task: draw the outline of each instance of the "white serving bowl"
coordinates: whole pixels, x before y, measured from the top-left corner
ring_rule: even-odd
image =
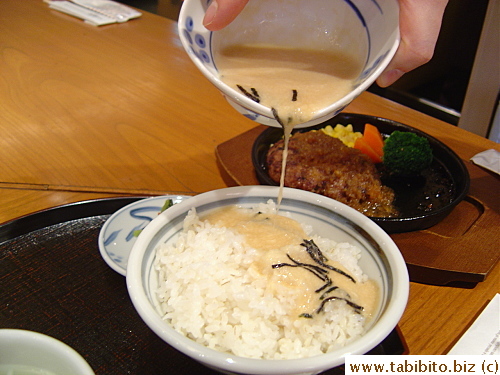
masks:
[[[94,375],[94,372],[84,358],[73,349],[59,340],[43,334],[27,330],[17,329],[0,329],[0,370],[4,371],[11,370],[13,374],[19,373],[28,374],[52,373],[59,375],[65,374],[78,375]],[[12,370],[16,368],[19,372]],[[24,368],[24,372],[20,370]],[[31,368],[31,372],[27,370]]]
[[[289,47],[341,51],[357,57],[363,68],[354,83],[352,91],[336,102],[317,112],[310,121],[296,126],[297,128],[315,125],[332,118],[373,83],[386,67],[399,47],[399,8],[397,0],[251,0],[241,14],[228,27],[212,33],[203,26],[202,21],[210,0],[184,0],[178,21],[179,35],[183,46],[197,67],[222,93],[233,107],[245,116],[259,123],[272,126],[280,126],[273,116],[271,109],[255,102],[220,80],[217,65],[217,52],[228,45],[247,43],[266,44]]]
[[[288,360],[264,360],[244,358],[210,349],[186,337],[172,328],[160,315],[155,292],[157,285],[157,275],[153,265],[156,247],[160,244],[174,241],[183,227],[183,221],[188,211],[195,206],[199,215],[212,209],[229,205],[236,205],[244,207],[254,207],[259,203],[264,203],[271,199],[276,200],[279,188],[271,186],[246,186],[228,188],[212,191],[195,196],[168,209],[152,221],[139,236],[130,254],[126,278],[128,291],[134,306],[145,323],[163,340],[184,354],[210,367],[222,372],[244,374],[316,374],[344,363],[346,355],[366,353],[383,341],[395,327],[400,319],[406,306],[409,288],[408,272],[402,255],[388,234],[366,216],[347,206],[324,196],[297,189],[285,188],[280,210],[289,212],[292,218],[312,226],[314,234],[341,242],[348,242],[361,248],[362,256],[360,266],[369,277],[378,283],[381,293],[379,307],[373,318],[367,331],[363,336],[340,349],[321,355],[308,358]]]

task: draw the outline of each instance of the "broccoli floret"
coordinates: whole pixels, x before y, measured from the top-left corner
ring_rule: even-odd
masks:
[[[411,132],[394,131],[389,138],[385,140],[383,150],[383,162],[388,171],[395,175],[409,176],[419,174],[422,170],[426,168],[431,164],[433,159],[432,150],[427,139]]]

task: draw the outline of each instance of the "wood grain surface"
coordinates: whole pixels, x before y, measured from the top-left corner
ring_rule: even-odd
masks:
[[[180,45],[175,22],[146,12],[139,18],[126,23],[95,27],[51,9],[41,0],[1,0],[0,8],[0,223],[43,209],[67,203],[101,197],[174,193],[193,194],[227,186],[214,151],[217,146],[253,128],[257,125],[237,113],[195,67]],[[500,267],[498,263],[485,280],[472,287],[448,287],[411,283],[409,304],[399,324],[411,354],[445,354],[500,289]],[[499,149],[497,144],[372,94],[363,93],[345,111],[370,114],[399,121],[426,131],[457,151],[465,161],[476,153],[489,148]],[[494,221],[484,232],[489,237],[500,223]],[[491,200],[498,202],[498,191],[491,193]],[[134,350],[135,340],[127,343]],[[482,172],[472,177],[482,179]]]

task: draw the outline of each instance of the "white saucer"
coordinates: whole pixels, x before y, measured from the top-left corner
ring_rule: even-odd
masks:
[[[125,276],[129,254],[137,237],[139,231],[140,231],[159,214],[167,199],[171,199],[174,204],[179,203],[191,196],[171,195],[166,195],[150,198],[146,198],[130,204],[122,208],[113,214],[104,224],[99,234],[98,242],[101,255],[107,264],[115,271]]]

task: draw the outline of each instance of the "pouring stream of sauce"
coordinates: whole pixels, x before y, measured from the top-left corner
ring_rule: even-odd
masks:
[[[284,130],[284,147],[278,206],[281,204],[288,150],[288,142],[293,128],[297,125],[308,121],[319,111],[339,100],[352,90],[354,80],[359,76],[362,68],[361,63],[352,56],[342,52],[294,48],[277,47],[268,45],[232,45],[224,49],[217,58],[221,81],[241,91],[246,95],[259,103],[272,109],[274,117]]]

